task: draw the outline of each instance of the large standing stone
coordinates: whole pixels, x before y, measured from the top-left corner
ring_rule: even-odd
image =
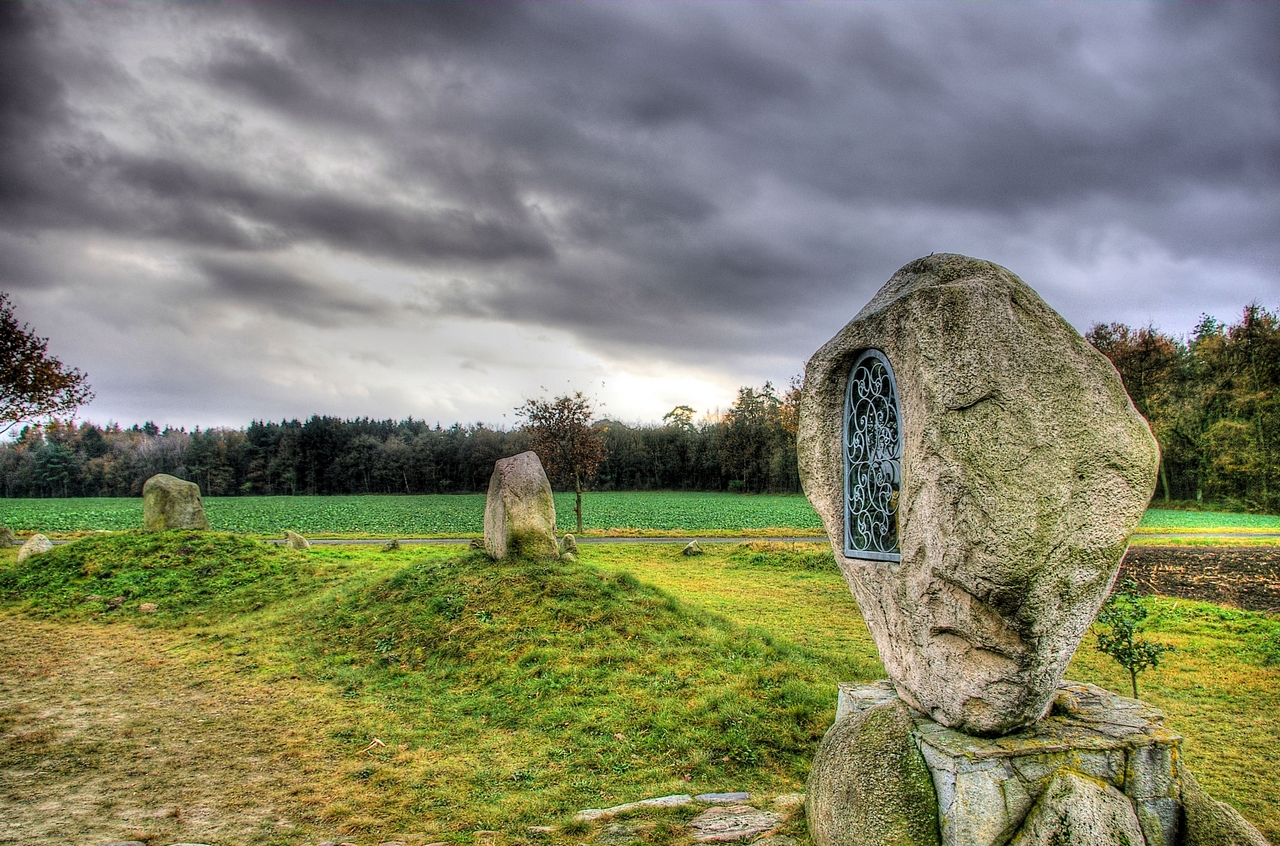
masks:
[[[158,474],[148,479],[143,487],[144,509],[144,530],[149,531],[163,531],[169,529],[184,529],[207,530],[211,528],[203,510],[199,488],[195,483],[182,480],[167,474]]]
[[[806,790],[806,818],[814,843],[823,846],[933,846],[939,843],[939,823],[937,801],[928,768],[911,735],[915,725],[908,709],[894,697],[837,721],[825,735],[816,754]]]
[[[867,306],[808,362],[800,406],[798,445],[802,487],[824,522],[836,556],[897,690],[907,703],[943,724],[975,734],[998,735],[1032,723],[1045,714],[1066,666],[1109,589],[1128,541],[1153,492],[1159,451],[1146,423],[1134,409],[1113,367],[1024,283],[1002,266],[946,253],[917,260],[896,273]],[[846,555],[843,445],[845,394],[854,362],[868,349],[883,352],[896,378],[901,434],[900,489],[884,503],[895,515],[887,530],[901,560]]]
[[[555,558],[560,552],[554,535],[555,507],[549,480],[536,453],[528,451],[496,462],[488,490],[484,519],[484,546],[489,555],[495,559],[517,556]]]
[[[33,555],[41,554],[52,549],[53,545],[49,538],[42,534],[37,533],[32,535],[21,547],[17,554],[17,562],[21,563]]]

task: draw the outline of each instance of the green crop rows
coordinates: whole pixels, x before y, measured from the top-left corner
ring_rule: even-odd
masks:
[[[206,512],[214,529],[260,534],[278,534],[287,528],[308,535],[439,536],[479,535],[483,529],[484,495],[465,495],[204,498]],[[586,529],[701,532],[761,529],[818,530],[821,522],[802,496],[748,496],[732,494],[623,492],[619,493],[588,493],[584,498],[584,524]],[[141,499],[73,498],[69,499],[0,499],[0,523],[20,533],[64,534],[83,531],[137,529],[143,520]],[[574,527],[573,494],[556,494],[558,529],[569,532]]]
[[[467,495],[204,498],[206,513],[215,529],[269,535],[289,529],[308,535],[433,536],[478,536],[483,530],[484,495]],[[587,530],[623,534],[641,532],[709,533],[777,529],[786,532],[814,533],[821,530],[820,520],[801,495],[758,496],[689,492],[605,492],[584,495],[584,525]],[[36,532],[58,535],[101,529],[121,530],[141,527],[143,506],[140,499],[74,498],[70,499],[0,499],[0,523],[21,534]],[[1280,529],[1280,517],[1208,512],[1151,510],[1140,524],[1146,530]],[[574,528],[573,494],[561,493],[556,495],[558,529],[569,532]]]

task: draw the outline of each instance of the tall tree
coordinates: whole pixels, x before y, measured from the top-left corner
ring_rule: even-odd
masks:
[[[575,510],[577,533],[583,532],[582,501],[583,485],[593,476],[607,455],[603,433],[592,426],[594,411],[591,400],[580,392],[551,399],[530,399],[516,409],[517,416],[526,420],[524,428],[530,437],[530,446],[539,456],[552,479],[561,482],[572,482],[575,493]]]
[[[71,414],[80,406],[94,398],[85,374],[74,368],[68,369],[57,359],[48,354],[47,339],[36,336],[28,324],[19,324],[6,293],[0,291],[0,435],[20,422]]]

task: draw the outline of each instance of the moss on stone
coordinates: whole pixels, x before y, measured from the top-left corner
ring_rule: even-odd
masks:
[[[835,724],[823,738],[815,758],[806,794],[806,812],[811,835],[817,846],[933,846],[940,843],[937,802],[928,768],[911,735],[914,723],[906,706],[896,701],[863,711]]]

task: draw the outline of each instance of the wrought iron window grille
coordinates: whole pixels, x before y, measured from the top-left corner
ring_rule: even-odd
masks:
[[[870,348],[862,353],[852,367],[846,391],[843,434],[844,502],[844,550],[847,557],[889,561],[901,561],[898,541],[898,502],[901,483],[902,438],[901,416],[895,379],[891,365],[883,352]]]

